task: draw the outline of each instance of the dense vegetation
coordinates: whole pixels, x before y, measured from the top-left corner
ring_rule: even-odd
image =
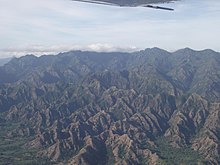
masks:
[[[1,122],[0,125],[0,165],[12,164],[21,165],[40,165],[38,164],[46,165],[51,164],[49,160],[46,159],[48,158],[43,158],[37,157],[37,150],[35,149],[31,149],[27,146],[25,146],[26,142],[31,140],[31,138],[23,137],[16,136],[16,134],[13,134],[13,130],[16,129],[19,124],[20,123],[15,123]]]

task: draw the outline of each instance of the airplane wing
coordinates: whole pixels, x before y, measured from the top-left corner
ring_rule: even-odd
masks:
[[[171,8],[156,6],[151,4],[164,3],[168,3],[176,0],[71,0],[74,1],[83,2],[87,3],[91,3],[103,5],[117,6],[124,7],[122,6],[129,7],[138,7],[138,6],[151,8],[155,9],[170,10],[170,11],[175,10]]]

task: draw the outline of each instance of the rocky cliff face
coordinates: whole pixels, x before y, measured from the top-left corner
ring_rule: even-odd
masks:
[[[101,53],[76,51],[64,53],[54,56],[42,56],[38,58],[31,55],[13,59],[8,63],[0,68],[0,124],[1,128],[0,134],[3,141],[14,140],[19,137],[27,139],[21,147],[35,151],[33,156],[39,158],[47,158],[47,163],[82,164],[167,164],[174,162],[181,164],[203,164],[207,163],[216,164],[220,163],[219,155],[220,151],[220,105],[220,54],[211,50],[195,51],[186,48],[173,53],[156,48],[133,53]],[[3,155],[0,159],[5,161],[3,157],[5,153],[0,144],[0,151]],[[8,158],[8,162],[13,162],[12,158]]]

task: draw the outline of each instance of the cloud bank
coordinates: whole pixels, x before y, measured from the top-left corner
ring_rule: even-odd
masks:
[[[163,11],[148,9],[141,7],[134,8],[105,6],[75,2],[68,0],[0,0],[0,57],[14,55],[18,56],[31,53],[36,54],[53,54],[59,51],[66,51],[78,49],[101,51],[131,51],[136,47],[143,49],[150,47],[159,47],[167,50],[172,51],[185,47],[189,47],[198,50],[210,48],[220,52],[220,38],[216,36],[220,36],[220,1],[214,0],[182,0],[174,3],[162,4],[162,6],[174,8],[174,12]]]

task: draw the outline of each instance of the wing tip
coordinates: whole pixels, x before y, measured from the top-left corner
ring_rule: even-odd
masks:
[[[150,5],[146,5],[142,7],[146,7],[156,9],[166,10],[170,11],[174,11],[174,9],[172,8],[163,7],[159,6]]]

